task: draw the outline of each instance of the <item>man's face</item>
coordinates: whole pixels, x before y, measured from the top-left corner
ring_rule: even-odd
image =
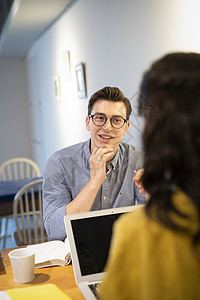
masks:
[[[118,116],[122,117],[126,120],[126,108],[123,102],[115,102],[102,99],[98,99],[94,104],[92,110],[91,115],[97,114],[104,114],[108,119],[105,124],[101,126],[97,126],[93,123],[92,118],[86,117],[86,126],[87,130],[91,132],[91,153],[95,147],[100,148],[113,148],[115,154],[116,153],[119,145],[123,137],[127,132],[130,125],[129,121],[126,122],[122,128],[118,129],[115,128],[111,125],[110,120],[113,116]]]

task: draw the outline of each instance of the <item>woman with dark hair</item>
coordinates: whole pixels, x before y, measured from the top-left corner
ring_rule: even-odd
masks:
[[[143,142],[145,155],[144,160],[144,171],[142,181],[144,189],[150,196],[146,205],[123,216],[116,222],[109,259],[106,269],[107,273],[100,289],[101,299],[171,300],[175,299],[194,300],[200,299],[200,54],[194,53],[173,53],[165,56],[154,63],[144,75],[142,81],[139,102],[139,111],[145,120],[143,136]]]

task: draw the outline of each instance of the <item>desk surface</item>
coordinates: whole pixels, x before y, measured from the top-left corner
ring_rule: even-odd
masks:
[[[64,266],[59,266],[35,269],[35,279],[31,283],[25,284],[19,284],[14,281],[11,267],[8,255],[9,252],[15,248],[11,248],[9,249],[5,249],[1,250],[1,254],[3,262],[5,269],[1,268],[0,273],[0,291],[8,290],[8,289],[24,287],[40,285],[44,284],[51,283],[55,284],[70,297],[74,300],[85,300],[81,293],[75,281],[73,269],[72,265]]]

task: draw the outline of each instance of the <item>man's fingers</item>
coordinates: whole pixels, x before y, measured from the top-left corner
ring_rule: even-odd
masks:
[[[140,169],[137,171],[134,170],[135,175],[133,179],[138,185],[141,181],[144,171],[144,169]]]
[[[114,152],[111,152],[107,153],[104,155],[105,161],[106,162],[111,159],[114,154]]]
[[[135,175],[133,179],[141,194],[143,194],[145,192],[144,189],[142,182],[142,178],[144,171],[144,169],[141,169],[137,171],[134,170]]]
[[[104,157],[107,157],[105,158],[109,157],[109,158],[114,154],[113,149],[114,148],[94,148],[92,153],[92,157],[95,159],[100,160]]]

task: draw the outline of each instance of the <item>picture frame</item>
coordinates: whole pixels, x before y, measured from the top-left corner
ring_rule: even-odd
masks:
[[[87,97],[86,86],[85,70],[85,66],[83,62],[81,62],[75,66],[76,75],[77,87],[78,94],[79,98],[85,98]]]
[[[70,52],[69,50],[65,50],[65,51],[61,53],[62,62],[63,68],[63,73],[65,81],[71,81],[71,65]]]
[[[56,102],[60,103],[62,102],[61,95],[61,90],[60,79],[60,75],[58,74],[54,74],[53,81],[54,91],[54,95]]]

